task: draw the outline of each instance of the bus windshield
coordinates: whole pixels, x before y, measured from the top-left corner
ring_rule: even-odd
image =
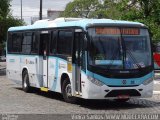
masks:
[[[120,28],[112,27],[114,28],[108,27],[96,27],[94,28],[89,28],[88,31],[90,40],[89,41],[89,48],[88,59],[89,65],[102,68],[105,69],[138,69],[147,67],[151,66],[151,51],[149,34],[147,29],[135,28]]]

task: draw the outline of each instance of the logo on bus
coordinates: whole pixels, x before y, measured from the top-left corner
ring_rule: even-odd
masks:
[[[122,84],[126,85],[127,81],[126,80],[122,80]]]

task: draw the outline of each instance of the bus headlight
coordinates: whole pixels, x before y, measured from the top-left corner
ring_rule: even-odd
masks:
[[[89,82],[90,81],[94,84],[98,86],[103,86],[104,84],[98,80],[89,76],[88,77]]]
[[[150,78],[146,80],[143,82],[143,85],[147,85],[153,81],[153,78]]]

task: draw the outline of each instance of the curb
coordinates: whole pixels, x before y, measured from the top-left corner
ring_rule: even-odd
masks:
[[[160,91],[153,91],[154,96],[155,95],[160,94]]]

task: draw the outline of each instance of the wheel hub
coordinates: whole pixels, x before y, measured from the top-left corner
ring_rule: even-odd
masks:
[[[24,88],[26,88],[27,87],[26,78],[25,76],[24,81]]]

